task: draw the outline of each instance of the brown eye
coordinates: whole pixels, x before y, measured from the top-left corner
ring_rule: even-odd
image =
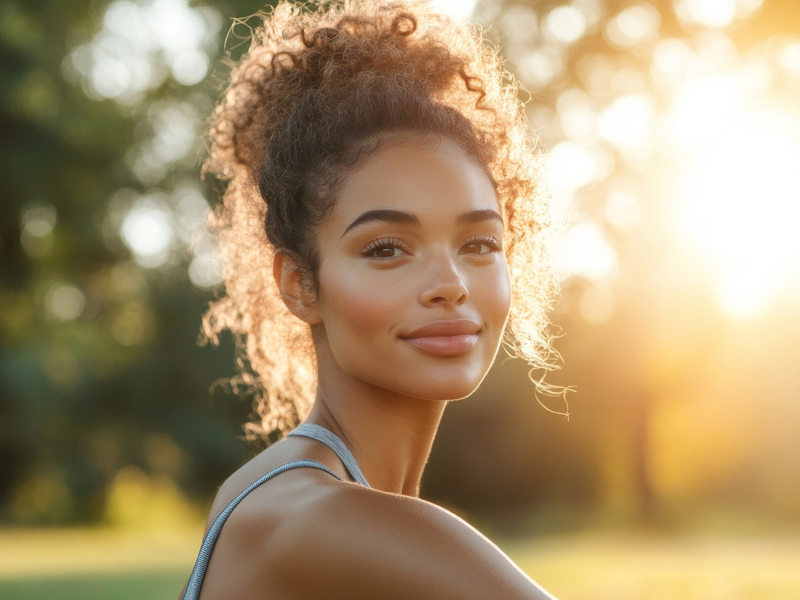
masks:
[[[396,256],[399,249],[394,247],[388,246],[384,246],[372,250],[371,255],[376,258],[392,258]]]
[[[475,236],[465,240],[460,250],[460,254],[470,254],[482,256],[491,254],[501,251],[501,246],[493,237],[487,236]]]
[[[467,243],[462,247],[461,254],[474,254],[481,255],[488,254],[496,249],[493,245],[487,242],[480,242],[476,241]]]
[[[363,249],[362,254],[364,258],[379,260],[384,260],[397,258],[406,253],[405,246],[402,241],[394,238],[386,238],[375,240],[369,244]]]

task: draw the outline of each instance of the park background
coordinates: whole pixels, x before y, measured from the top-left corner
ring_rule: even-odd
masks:
[[[520,565],[563,600],[606,598],[799,598],[800,587],[800,3],[793,0],[454,0],[436,3],[455,16],[482,25],[524,87],[531,133],[549,155],[554,200],[571,219],[559,247],[564,296],[554,312],[564,366],[548,380],[577,389],[568,395],[570,419],[561,399],[535,396],[525,364],[501,357],[475,396],[448,407],[423,481],[422,496],[455,511],[501,544]],[[201,313],[219,290],[219,265],[203,221],[225,183],[200,176],[203,123],[224,87],[229,63],[247,50],[250,21],[240,19],[264,7],[254,0],[4,0],[0,8],[0,597],[7,598],[175,598],[188,574],[211,498],[223,479],[259,449],[243,440],[241,425],[251,413],[251,398],[224,382],[235,373],[233,343],[226,337],[218,348],[197,345]]]

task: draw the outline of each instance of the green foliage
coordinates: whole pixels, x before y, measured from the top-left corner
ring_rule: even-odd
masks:
[[[165,158],[155,143],[175,123],[190,123],[196,132],[224,86],[223,35],[218,35],[211,50],[211,76],[188,86],[167,75],[136,97],[104,100],[75,65],[75,50],[91,43],[102,26],[109,0],[4,0],[0,6],[0,491],[0,519],[14,523],[47,524],[107,521],[107,501],[119,473],[147,473],[146,483],[173,480],[195,504],[206,504],[224,478],[255,451],[238,437],[251,405],[214,381],[234,374],[234,350],[229,338],[217,349],[196,346],[200,316],[214,292],[193,285],[187,272],[194,255],[187,245],[173,247],[163,265],[147,269],[123,242],[119,227],[134,203],[152,195],[169,214],[178,215],[179,189],[195,186],[212,205],[224,188],[217,180],[200,181],[201,140],[192,137],[184,154]],[[612,282],[571,277],[555,319],[568,334],[558,345],[567,366],[552,382],[577,386],[569,422],[540,408],[522,363],[499,361],[475,397],[449,407],[423,483],[423,496],[491,519],[509,530],[535,529],[550,515],[601,507],[612,514],[656,514],[672,493],[684,504],[736,501],[763,511],[797,515],[798,447],[792,424],[797,423],[796,316],[779,314],[749,327],[727,323],[713,306],[709,284],[670,260],[686,251],[659,227],[670,199],[641,196],[641,223],[617,228],[607,217],[608,180],[582,188],[574,205],[580,218],[592,220],[603,230],[619,261],[619,278]],[[647,50],[615,48],[603,32],[610,18],[629,2],[574,2],[603,9],[597,25],[562,52],[558,76],[536,79],[529,65],[537,43],[520,24],[533,14],[537,24],[563,0],[480,2],[477,15],[495,23],[489,33],[509,59],[509,67],[534,94],[527,115],[548,150],[568,137],[557,119],[559,97],[568,90],[584,90],[600,108],[629,86],[660,99]],[[731,26],[727,33],[742,49],[768,43],[775,34],[798,36],[798,4],[793,0],[767,0],[759,14]],[[605,148],[619,175],[660,186],[665,174],[613,148]],[[704,33],[681,22],[669,1],[659,0],[660,36],[687,39]],[[220,14],[223,34],[234,18],[256,13],[262,2],[233,0],[205,4]],[[663,488],[662,463],[693,475],[696,488]],[[15,594],[67,594],[71,584],[60,582],[20,583]],[[663,450],[686,447],[682,417],[707,424],[696,429],[697,449],[674,458]],[[611,293],[615,309],[610,317],[584,308]],[[703,446],[706,432],[721,432],[722,444]],[[247,48],[237,42],[231,45],[232,59]],[[167,69],[165,56],[157,56],[157,67]]]
[[[131,106],[89,98],[69,68],[69,52],[95,35],[106,4],[86,1],[8,1],[0,6],[0,235],[0,516],[29,524],[100,520],[110,479],[119,468],[132,464],[154,471],[146,450],[149,440],[162,435],[174,441],[189,458],[175,476],[186,492],[205,498],[251,452],[239,438],[239,426],[250,411],[247,401],[228,396],[223,387],[210,394],[212,383],[233,373],[233,347],[227,339],[219,349],[196,347],[200,316],[211,295],[186,284],[186,256],[179,256],[175,267],[156,272],[139,268],[106,223],[110,198],[122,187],[145,191],[126,161],[149,105],[157,101],[177,101],[189,96],[209,104],[218,93],[220,82],[211,80],[186,88],[169,81],[152,91],[146,102]],[[52,306],[62,292],[62,309],[78,288],[79,317],[53,315]],[[254,2],[230,2],[220,9],[229,16],[256,12]],[[34,210],[51,229],[28,231],[23,227]],[[199,160],[194,158],[182,170],[199,181]],[[181,169],[174,169],[160,186],[182,176]],[[136,334],[124,338],[125,325]]]

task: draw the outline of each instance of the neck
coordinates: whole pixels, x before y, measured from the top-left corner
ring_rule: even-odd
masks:
[[[318,350],[318,388],[314,405],[306,422],[323,426],[341,438],[351,451],[371,487],[387,492],[417,497],[419,493],[419,485],[446,403],[442,401],[428,400],[405,396],[365,382],[343,372],[335,359]]]

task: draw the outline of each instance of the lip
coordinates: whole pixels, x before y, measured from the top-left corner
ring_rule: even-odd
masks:
[[[433,322],[400,337],[405,342],[413,346],[424,353],[436,356],[449,357],[455,357],[465,355],[477,342],[479,332],[481,328],[479,324],[469,319],[461,318],[457,319],[446,319]]]

